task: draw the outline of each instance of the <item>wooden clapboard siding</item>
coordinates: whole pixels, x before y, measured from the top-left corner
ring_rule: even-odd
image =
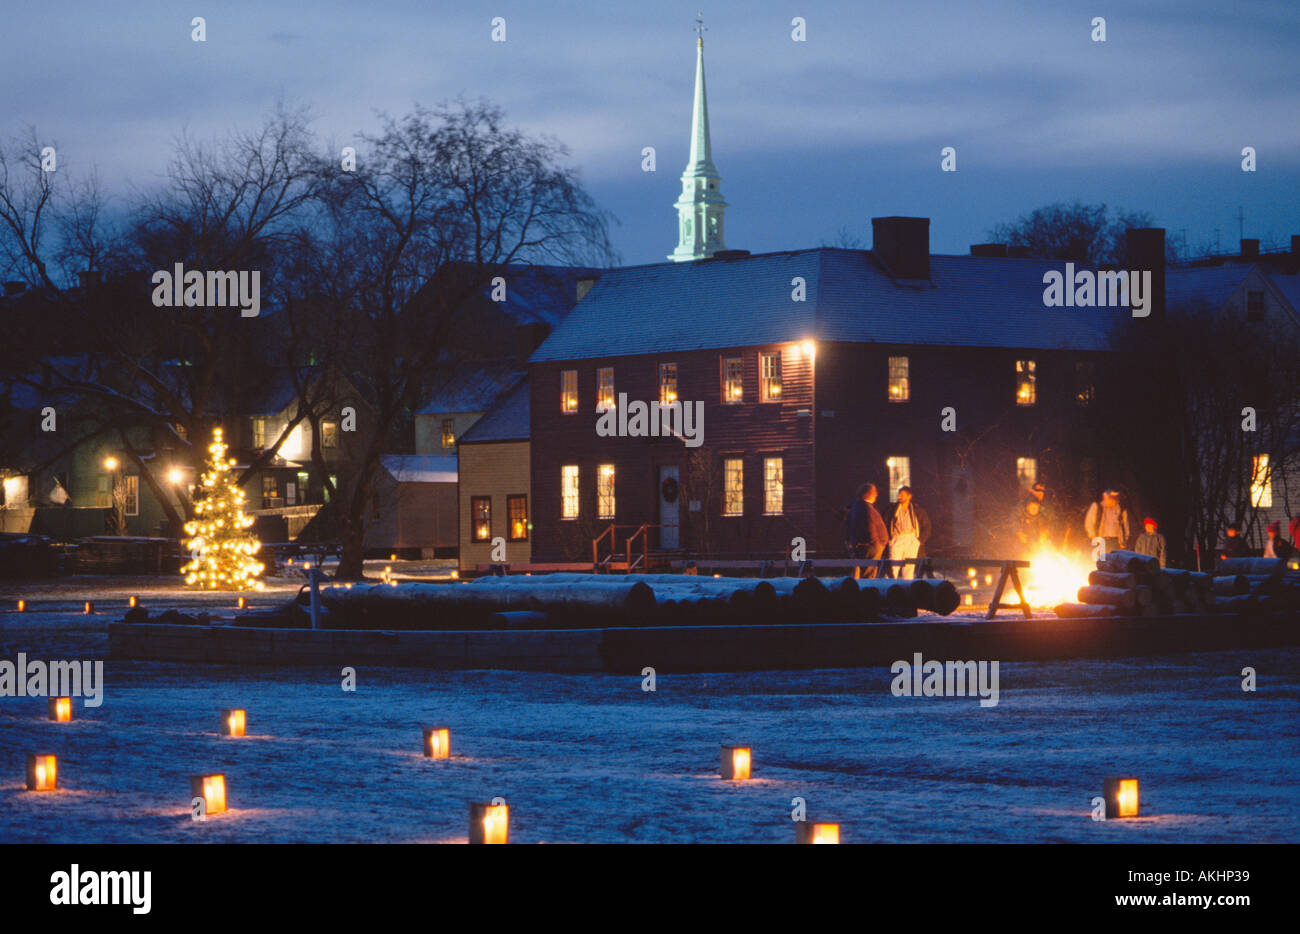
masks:
[[[473,569],[477,564],[492,563],[491,542],[474,542],[471,506],[473,497],[491,496],[492,536],[506,538],[506,563],[523,564],[531,561],[532,541],[509,541],[507,498],[512,495],[524,494],[529,496],[529,515],[532,520],[534,506],[530,488],[530,443],[526,441],[464,443],[459,446],[458,459],[459,489],[459,557],[461,570]]]

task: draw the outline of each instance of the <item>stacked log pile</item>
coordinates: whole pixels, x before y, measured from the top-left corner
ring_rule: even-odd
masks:
[[[1157,558],[1129,551],[1117,550],[1106,553],[1098,560],[1085,585],[1079,588],[1077,602],[1060,604],[1054,609],[1059,617],[1138,616],[1153,616],[1177,614],[1204,614],[1218,610],[1224,598],[1218,589],[1217,579],[1208,574],[1160,567]]]

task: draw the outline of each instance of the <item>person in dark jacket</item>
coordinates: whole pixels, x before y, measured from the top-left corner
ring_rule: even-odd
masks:
[[[889,558],[895,560],[919,557],[923,553],[925,541],[929,538],[931,528],[928,514],[914,501],[910,487],[904,486],[898,490],[896,505],[888,525],[889,541]],[[893,568],[893,577],[911,580],[915,575],[915,564]]]
[[[1239,526],[1234,523],[1228,526],[1225,535],[1225,543],[1220,553],[1220,558],[1235,558],[1248,556],[1248,547]]]
[[[889,539],[884,522],[874,504],[879,495],[875,484],[866,483],[859,488],[848,518],[849,544],[853,557],[876,560],[881,557]],[[865,569],[865,577],[876,577],[875,567]]]
[[[1022,502],[1012,520],[1012,531],[1015,541],[1016,550],[1022,557],[1031,558],[1050,543],[1050,533],[1039,500],[1031,498]]]
[[[1288,559],[1293,555],[1294,551],[1292,544],[1280,536],[1280,522],[1274,521],[1267,526],[1267,536],[1262,557]]]
[[[1138,536],[1134,545],[1134,551],[1140,554],[1156,557],[1161,568],[1166,567],[1166,538],[1158,532],[1158,523],[1153,517],[1146,517],[1144,521],[1144,533]]]

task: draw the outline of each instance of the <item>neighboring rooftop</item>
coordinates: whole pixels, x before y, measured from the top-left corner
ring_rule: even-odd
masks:
[[[458,463],[456,455],[415,455],[389,454],[381,456],[382,467],[400,483],[435,482],[456,483],[458,478]]]
[[[530,439],[530,384],[525,374],[518,374],[517,380],[475,424],[469,428],[458,441],[460,445],[476,443],[514,441],[524,441]]]

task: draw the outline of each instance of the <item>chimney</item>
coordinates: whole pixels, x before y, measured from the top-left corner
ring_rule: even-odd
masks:
[[[1006,255],[1010,258],[1030,258],[1030,247],[1027,245],[1008,245]]]
[[[873,253],[885,266],[894,278],[905,280],[926,280],[930,279],[929,218],[895,217],[872,218],[873,238]]]
[[[545,322],[525,322],[516,324],[514,329],[515,339],[515,357],[518,362],[525,362],[547,337],[550,329]]]
[[[576,301],[581,302],[598,281],[597,277],[584,277],[576,279]]]
[[[1006,258],[1008,254],[1008,249],[1006,244],[994,243],[986,243],[982,244],[972,244],[970,247],[970,253],[972,257]]]
[[[1134,228],[1126,230],[1126,251],[1127,265],[1130,272],[1140,274],[1147,271],[1151,272],[1151,290],[1148,320],[1163,322],[1166,316],[1166,273],[1165,230],[1161,228]]]
[[[1258,239],[1241,239],[1241,259],[1258,259],[1260,242]]]

